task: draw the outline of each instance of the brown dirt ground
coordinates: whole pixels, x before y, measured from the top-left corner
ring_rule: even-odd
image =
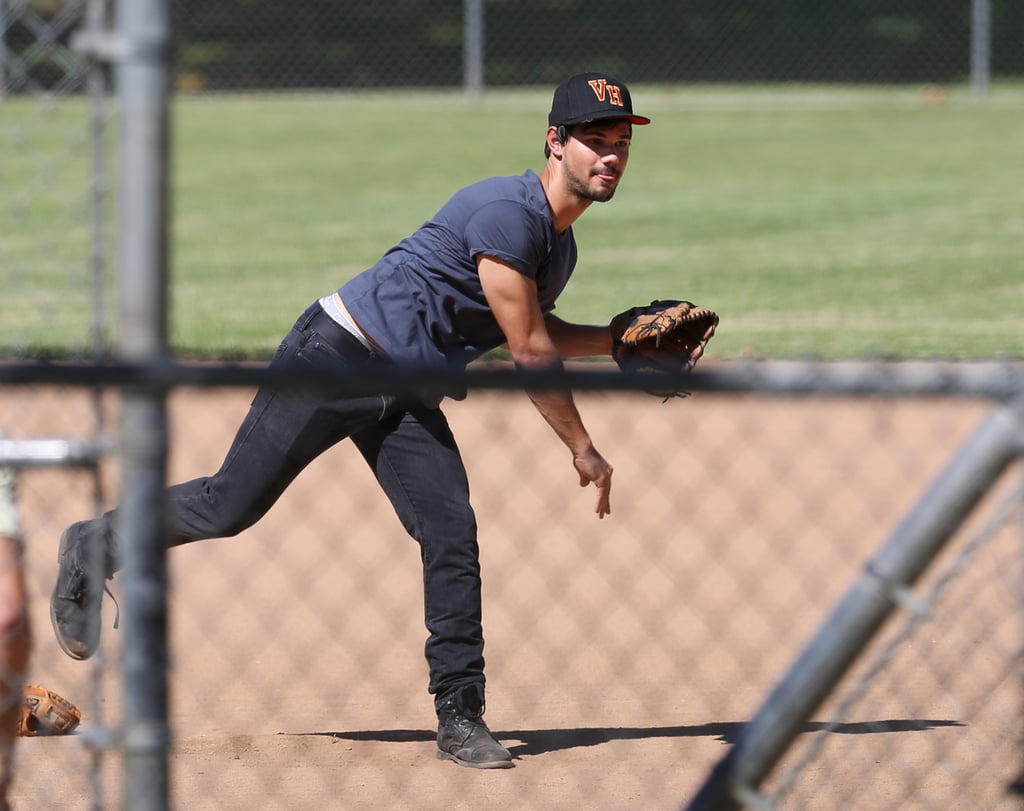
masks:
[[[444,406],[465,454],[480,522],[488,661],[488,722],[517,758],[511,771],[477,772],[434,760],[434,718],[426,686],[418,556],[352,448],[339,447],[308,469],[262,522],[236,539],[195,544],[171,551],[171,806],[183,809],[345,808],[485,809],[678,808],[685,804],[871,554],[989,407],[979,402],[697,396],[664,404],[643,395],[580,396],[580,407],[598,446],[616,467],[612,516],[600,522],[592,515],[593,491],[578,488],[564,450],[522,395],[474,392],[467,401]],[[788,808],[1019,808],[1003,789],[1020,763],[1019,624],[1002,625],[1020,605],[992,585],[1008,565],[1020,571],[1017,557],[984,561],[980,583],[957,577],[970,597],[907,644],[882,681],[830,736],[823,755],[802,772]],[[122,760],[117,749],[93,760],[84,744],[120,717],[119,632],[111,629],[113,603],[106,601],[102,654],[88,664],[67,660],[54,643],[47,613],[59,531],[92,510],[92,480],[82,472],[32,469],[21,477],[35,645],[30,680],[56,688],[84,707],[82,730],[69,738],[23,740],[20,747],[13,808],[121,808]],[[251,393],[179,391],[172,398],[171,481],[213,472],[246,408]],[[0,396],[0,424],[14,437],[90,434],[90,400],[81,393],[16,389]],[[103,466],[104,501],[111,504],[120,485],[113,462]]]

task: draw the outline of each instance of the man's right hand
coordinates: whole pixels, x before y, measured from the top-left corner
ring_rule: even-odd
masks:
[[[573,463],[579,475],[581,488],[593,483],[598,490],[595,511],[599,518],[611,513],[610,500],[611,480],[613,469],[601,455],[592,446],[588,452],[573,456]]]

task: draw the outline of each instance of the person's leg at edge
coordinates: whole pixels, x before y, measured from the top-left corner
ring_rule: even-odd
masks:
[[[10,467],[0,467],[0,811],[9,808],[8,799],[12,775],[16,733],[21,706],[24,681],[30,658],[30,638],[26,587],[23,564],[23,542],[20,519],[16,501],[14,473]]]
[[[438,756],[472,768],[505,768],[513,765],[510,753],[495,740],[484,722],[484,668],[480,573],[476,519],[469,500],[469,486],[464,464],[445,417],[439,409],[418,407],[353,435],[352,439],[363,453],[409,534],[419,543],[423,568],[425,623],[429,634],[425,649],[430,675],[429,692],[435,696],[435,709],[439,717]]]
[[[26,593],[22,563],[21,541],[0,531],[0,810],[7,808],[7,795],[11,779],[15,731],[18,724],[25,675],[30,657],[30,641]]]

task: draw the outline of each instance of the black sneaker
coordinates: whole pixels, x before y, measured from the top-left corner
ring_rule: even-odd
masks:
[[[482,685],[474,683],[458,689],[442,701],[438,708],[439,727],[437,741],[438,747],[437,758],[453,761],[462,766],[482,769],[513,768],[512,756],[492,735],[482,718],[485,710]]]
[[[92,656],[98,648],[100,633],[102,592],[110,593],[103,580],[113,576],[114,567],[103,519],[75,523],[65,530],[60,540],[57,582],[51,598],[51,620],[58,643],[64,652],[76,660],[83,660]],[[115,617],[114,628],[119,623]]]

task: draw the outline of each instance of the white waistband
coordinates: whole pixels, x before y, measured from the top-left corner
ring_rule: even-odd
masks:
[[[366,348],[372,352],[373,348],[364,334],[359,329],[338,307],[333,294],[330,294],[320,299],[319,302],[326,314],[340,326],[359,340]]]

